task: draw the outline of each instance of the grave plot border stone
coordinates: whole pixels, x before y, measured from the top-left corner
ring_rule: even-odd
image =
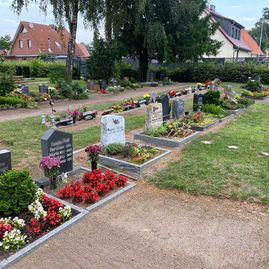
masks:
[[[249,99],[258,100],[265,100],[269,99],[269,95],[267,96],[262,97],[260,96],[261,97],[249,96],[243,96]]]
[[[168,138],[156,137],[149,136],[144,133],[138,133],[134,134],[134,139],[140,140],[146,143],[148,143],[161,147],[179,147],[187,143],[195,138],[200,135],[200,132],[194,132],[194,133],[182,139],[174,140]]]
[[[202,132],[206,131],[212,128],[213,127],[214,127],[220,123],[219,119],[216,120],[216,121],[205,126],[198,126],[192,125],[191,128],[192,130]]]
[[[110,157],[103,155],[99,155],[99,160],[102,165],[113,168],[119,169],[122,171],[127,171],[139,177],[140,177],[144,170],[148,168],[162,158],[171,153],[171,151],[169,150],[159,148],[155,147],[157,149],[164,153],[162,153],[154,158],[145,162],[144,164],[139,165],[128,162],[111,157]]]

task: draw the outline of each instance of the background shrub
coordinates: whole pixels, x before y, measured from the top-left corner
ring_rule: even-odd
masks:
[[[221,95],[220,91],[213,91],[212,90],[208,91],[208,92],[204,94],[204,102],[205,106],[207,104],[212,104],[217,106],[220,105],[221,101],[220,103],[220,95]]]
[[[29,172],[23,171],[18,171],[12,170],[7,172],[0,176],[0,214],[9,215],[13,214],[13,213],[17,214],[28,207],[29,204],[33,202],[37,188],[33,181],[29,175]]]
[[[5,106],[3,105],[11,106],[13,107],[17,105],[22,105],[20,106],[26,108],[28,106],[28,102],[18,97],[12,96],[0,96],[0,105]]]
[[[4,96],[10,93],[15,87],[15,83],[12,75],[10,74],[4,73],[0,73],[0,96]]]
[[[119,143],[112,143],[105,147],[104,152],[105,155],[116,155],[122,153],[124,149],[124,145]]]

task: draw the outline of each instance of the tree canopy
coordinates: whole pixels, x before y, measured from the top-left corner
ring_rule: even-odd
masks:
[[[1,36],[0,39],[0,49],[2,49],[9,50],[11,47],[12,42],[11,37],[10,35],[4,35],[6,36]]]

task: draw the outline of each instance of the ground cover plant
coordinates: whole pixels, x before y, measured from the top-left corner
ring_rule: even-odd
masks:
[[[122,160],[136,164],[142,164],[149,160],[154,158],[155,157],[159,154],[160,150],[157,149],[152,147],[140,144],[130,143],[126,143],[125,145],[117,143],[113,143],[109,145],[108,145],[104,148],[102,153],[107,156]]]
[[[242,96],[244,96],[252,98],[260,98],[269,96],[269,88],[265,88],[262,84],[261,82],[255,80],[251,80],[247,82],[248,83],[241,88],[245,88],[246,90],[242,92]]]
[[[242,115],[219,131],[194,140],[184,148],[180,159],[171,163],[163,170],[157,173],[151,180],[160,187],[169,188],[174,188],[196,194],[201,194],[260,202],[269,204],[269,177],[268,172],[269,158],[260,153],[269,151],[268,142],[269,129],[268,124],[269,116],[269,108],[265,105],[254,105]],[[235,145],[239,147],[238,149],[228,149],[229,145]],[[212,144],[206,145],[201,141],[212,141]]]

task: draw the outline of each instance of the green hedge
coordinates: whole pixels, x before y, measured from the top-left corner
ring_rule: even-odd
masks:
[[[253,77],[257,75],[261,75],[262,83],[269,84],[269,69],[266,64],[246,63],[228,63],[224,64],[210,63],[201,63],[199,64],[189,64],[183,65],[172,71],[170,71],[169,76],[173,81],[182,82],[203,82],[209,79],[213,80],[217,78],[224,82],[233,82],[246,83],[249,77]]]
[[[26,107],[28,106],[28,102],[18,97],[8,96],[9,97],[0,96],[0,106],[5,106],[3,105],[12,106],[21,105],[21,107]]]
[[[18,76],[31,77],[51,77],[56,70],[59,74],[59,72],[64,75],[65,73],[65,64],[62,62],[46,62],[36,59],[32,59],[34,60],[24,61],[6,61],[1,64],[0,65],[0,72],[5,73],[11,73]]]

